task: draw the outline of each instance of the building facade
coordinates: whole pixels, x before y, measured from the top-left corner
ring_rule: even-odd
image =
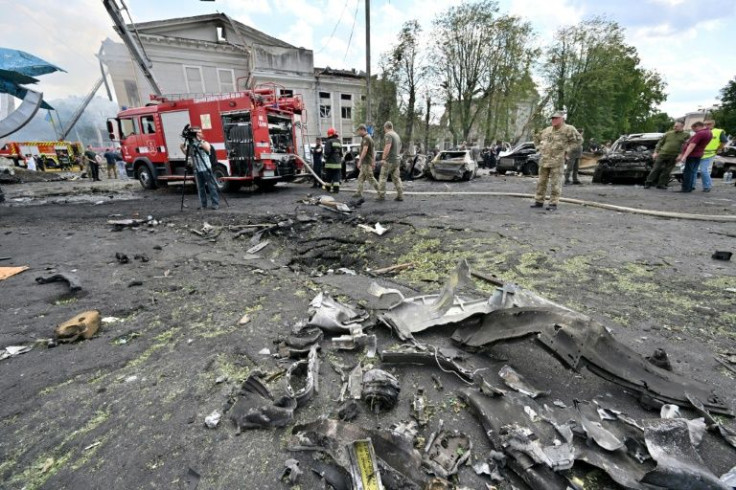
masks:
[[[211,14],[199,16],[162,20],[135,24],[127,26],[140,42],[152,65],[151,70],[164,95],[183,94],[197,95],[234,92],[265,85],[275,86],[282,94],[301,95],[308,111],[302,115],[303,137],[302,146],[320,136],[325,136],[328,127],[334,127],[346,143],[356,141],[353,135],[353,117],[358,103],[364,97],[365,79],[360,72],[314,68],[312,50],[294,46],[236,21],[224,14]],[[133,62],[124,43],[106,39],[102,44],[100,58],[107,68],[120,107],[142,106],[149,102],[153,91],[142,70]]]

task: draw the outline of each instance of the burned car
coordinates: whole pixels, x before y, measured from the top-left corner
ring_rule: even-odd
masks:
[[[424,176],[427,165],[427,156],[422,154],[417,154],[413,155],[409,154],[402,154],[401,156],[400,175],[401,179],[408,180],[418,179]],[[383,164],[383,151],[377,151],[375,155],[374,174],[377,180],[380,175],[380,171]]]
[[[609,153],[599,159],[591,182],[604,184],[618,181],[639,184],[644,184],[648,175],[652,169],[654,163],[652,155],[658,142],[662,137],[664,133],[636,133],[638,134],[623,135],[614,143]]]
[[[503,175],[507,172],[520,172],[526,175],[538,175],[539,156],[533,142],[523,142],[507,152],[500,152],[496,168],[498,174]]]
[[[473,157],[472,150],[449,150],[439,152],[429,164],[429,172],[432,178],[436,180],[464,180],[468,181],[476,176],[478,167],[477,161]]]

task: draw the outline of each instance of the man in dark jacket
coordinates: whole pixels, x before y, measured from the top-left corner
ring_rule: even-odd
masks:
[[[311,149],[312,161],[312,167],[315,174],[321,179],[322,177],[322,166],[323,150],[322,141],[320,137],[316,138],[315,147]],[[319,181],[315,178],[314,182],[312,187],[320,187]]]
[[[327,132],[328,137],[324,149],[326,178],[325,183],[324,190],[333,193],[338,193],[340,189],[342,161],[343,153],[342,145],[339,139],[339,136],[334,128],[329,128]]]

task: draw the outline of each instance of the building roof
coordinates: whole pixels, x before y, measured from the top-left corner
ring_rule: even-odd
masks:
[[[349,70],[333,69],[329,67],[322,68],[314,67],[314,76],[320,76],[324,75],[353,78],[360,79],[365,78],[365,72],[361,71],[357,71],[354,69]]]
[[[206,23],[214,21],[221,22],[226,25],[230,25],[230,18],[226,15],[221,13],[194,16],[168,19],[131,24],[127,25],[132,29],[134,27],[140,31],[154,31],[158,28],[189,24]],[[287,48],[299,49],[297,47],[269,35],[232,19],[232,24],[239,30],[241,35],[257,44]]]

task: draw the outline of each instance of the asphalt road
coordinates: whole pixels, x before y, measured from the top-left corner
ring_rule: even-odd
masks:
[[[241,191],[217,211],[198,212],[196,194],[189,190],[181,213],[178,188],[144,191],[134,182],[55,182],[3,186],[8,202],[0,206],[0,246],[1,266],[28,265],[31,269],[0,282],[0,347],[38,342],[32,351],[0,362],[0,488],[192,488],[288,488],[279,480],[285,459],[297,457],[308,466],[313,455],[286,451],[291,427],[238,433],[225,415],[216,430],[204,427],[205,415],[228,408],[245,376],[259,370],[273,377],[269,387],[276,395],[283,391],[283,371],[290,363],[262,353],[307,317],[308,304],[320,290],[373,311],[377,301],[366,292],[373,280],[408,294],[436,292],[460,260],[467,259],[472,268],[517,283],[608,325],[618,340],[645,356],[664,347],[676,371],[705,384],[736,407],[735,374],[717,362],[714,354],[736,352],[736,262],[712,260],[714,250],[736,251],[736,223],[666,219],[564,204],[554,213],[530,208],[530,199],[462,194],[466,191],[533,193],[536,178],[484,175],[469,183],[407,182],[405,202],[376,202],[372,193],[351,215],[341,215],[301,201],[313,191],[307,184],[279,185],[273,192]],[[644,410],[629,392],[586,371],[571,372],[531,340],[521,340],[494,347],[489,354],[473,354],[467,362],[495,373],[506,363],[564,403],[601,396],[636,418],[659,416]],[[433,408],[429,423],[419,434],[427,438],[443,419],[446,427],[470,434],[474,445],[472,462],[486,457],[490,447],[477,421],[456,394],[461,385],[455,377],[426,367],[389,367],[402,384],[399,404],[393,411],[375,415],[363,407],[358,424],[383,428],[410,419],[410,401],[421,386]],[[716,181],[712,192],[683,194],[631,186],[595,185],[564,187],[562,196],[638,208],[713,215],[736,215],[736,187]],[[322,348],[321,392],[295,414],[297,424],[336,413],[341,384],[335,366],[374,362],[363,354],[337,351],[326,341]],[[50,348],[44,346],[56,325],[90,308],[119,320],[104,324],[93,339]],[[736,465],[736,451],[709,433],[699,451],[716,476]],[[227,227],[283,222],[257,257],[245,256],[252,243],[249,236],[238,237]],[[70,295],[63,283],[37,284],[34,278],[71,270],[81,279],[83,291]],[[107,220],[150,217],[158,224],[113,232]],[[380,349],[396,348],[402,343],[382,325],[374,326]],[[463,466],[456,484],[480,489],[486,480]],[[450,328],[418,335],[420,342],[449,345]],[[371,270],[409,262],[413,266],[392,276],[371,277]],[[384,237],[363,232],[356,224],[378,222],[392,228]],[[306,471],[301,488],[317,488],[318,478]],[[346,185],[337,197],[347,203],[354,184]],[[115,253],[126,253],[132,261],[120,265]],[[476,286],[490,293],[494,287],[478,280]],[[217,228],[200,237],[205,222]],[[358,275],[339,273],[344,267]],[[247,313],[249,322],[237,323]]]

